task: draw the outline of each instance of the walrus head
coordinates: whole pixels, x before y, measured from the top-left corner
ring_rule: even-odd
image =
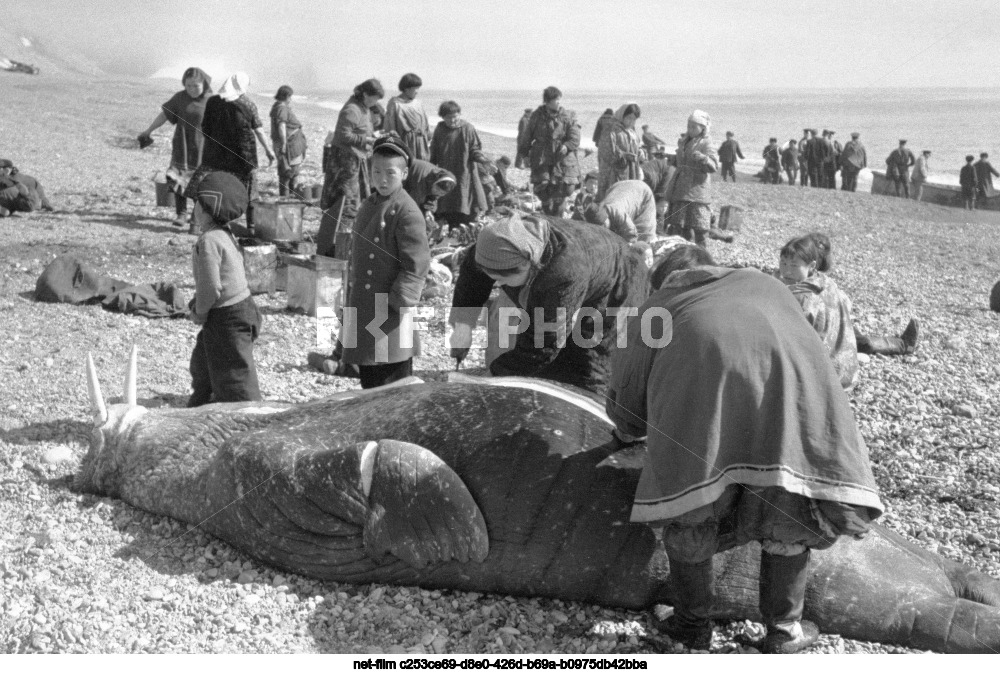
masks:
[[[132,347],[124,387],[124,402],[108,407],[103,397],[92,355],[88,352],[86,364],[88,388],[94,422],[89,450],[83,460],[75,481],[77,489],[86,492],[114,492],[113,484],[105,483],[109,478],[113,480],[116,472],[114,465],[121,460],[120,452],[125,448],[130,431],[147,410],[137,404],[137,374],[138,348]]]

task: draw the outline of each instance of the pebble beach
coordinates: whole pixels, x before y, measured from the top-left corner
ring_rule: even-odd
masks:
[[[186,320],[152,320],[107,312],[97,305],[42,304],[32,300],[36,279],[55,256],[69,252],[104,274],[137,282],[171,281],[193,293],[190,254],[195,237],[171,225],[174,210],[156,207],[152,176],[168,166],[171,127],[158,130],[153,147],[139,151],[135,139],[179,85],[155,80],[0,76],[0,154],[40,180],[57,211],[0,218],[0,381],[0,652],[111,653],[650,653],[663,651],[648,614],[554,600],[376,585],[347,585],[282,574],[186,524],[143,512],[120,501],[81,494],[72,489],[73,477],[89,444],[91,428],[84,359],[92,352],[107,397],[119,396],[130,347],[139,346],[139,400],[145,406],[184,406],[189,390],[188,360],[199,328]],[[716,211],[724,204],[742,207],[744,223],[733,244],[708,243],[719,263],[775,268],[782,243],[806,231],[826,232],[833,241],[836,281],[853,300],[855,324],[866,334],[899,334],[912,316],[920,318],[921,343],[914,356],[863,357],[860,379],[850,397],[887,510],[880,522],[926,548],[1000,578],[1000,315],[988,309],[989,290],[1000,277],[1000,213],[964,211],[883,196],[762,184],[743,174],[739,183],[714,184]],[[357,381],[327,376],[307,367],[306,354],[317,349],[315,320],[286,310],[286,296],[280,292],[255,298],[266,318],[255,354],[264,399],[308,401],[357,386]],[[337,118],[333,110],[303,103],[295,108],[310,142],[304,175],[317,184],[323,140]],[[414,370],[422,379],[443,379],[452,368],[439,317]],[[824,634],[814,652],[916,652],[907,649]],[[759,627],[749,621],[720,625],[711,652],[748,654],[733,639]],[[515,156],[512,139],[482,134],[486,154]],[[278,194],[275,170],[263,168],[259,180],[266,198]],[[317,232],[319,210],[305,208],[305,232]],[[511,169],[512,185],[526,185],[527,172]],[[595,154],[583,160],[585,171],[597,167]],[[255,98],[265,119],[270,99]],[[466,368],[482,366],[481,355],[473,354]],[[433,300],[450,306],[450,295]]]

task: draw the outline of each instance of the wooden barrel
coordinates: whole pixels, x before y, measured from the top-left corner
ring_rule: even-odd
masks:
[[[270,294],[276,291],[277,269],[277,247],[272,244],[257,244],[253,245],[244,245],[242,251],[247,281],[251,294]]]

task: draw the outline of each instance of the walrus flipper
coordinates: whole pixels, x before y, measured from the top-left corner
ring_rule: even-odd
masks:
[[[389,553],[416,568],[424,568],[428,563],[454,561],[484,561],[489,551],[488,532],[483,514],[459,476],[437,456],[419,445],[393,440],[384,440],[377,443],[377,453],[372,457],[370,491],[368,495],[369,513],[364,530],[364,545],[368,554],[375,559]]]

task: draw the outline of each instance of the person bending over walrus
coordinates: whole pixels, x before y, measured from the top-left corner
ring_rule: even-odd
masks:
[[[861,539],[882,510],[866,450],[846,396],[823,347],[802,315],[798,303],[779,281],[754,269],[719,268],[704,248],[683,245],[665,257],[650,279],[660,287],[627,323],[627,346],[614,352],[606,409],[620,434],[647,437],[646,452],[630,520],[662,528],[662,540],[669,559],[674,613],[658,626],[662,632],[694,649],[708,649],[713,631],[711,616],[714,598],[713,555],[752,541],[761,542],[759,605],[768,633],[756,646],[766,652],[792,653],[810,646],[819,638],[816,624],[802,620],[810,549],[830,548],[841,534]],[[672,327],[667,345],[650,341],[639,327],[643,316],[648,311],[669,311]]]
[[[501,337],[495,351],[487,350],[487,364],[494,375],[533,376],[566,383],[600,393],[605,390],[609,369],[609,357],[617,338],[618,316],[641,305],[648,292],[647,269],[640,255],[630,250],[624,239],[608,230],[582,222],[539,216],[512,214],[483,228],[465,256],[457,280],[449,322],[453,327],[451,356],[461,363],[468,354],[472,331],[495,283],[502,289],[491,313],[503,319],[490,321],[491,342],[500,329],[517,339],[509,350]],[[522,322],[516,329],[507,329],[507,317],[512,313],[520,314]]]

